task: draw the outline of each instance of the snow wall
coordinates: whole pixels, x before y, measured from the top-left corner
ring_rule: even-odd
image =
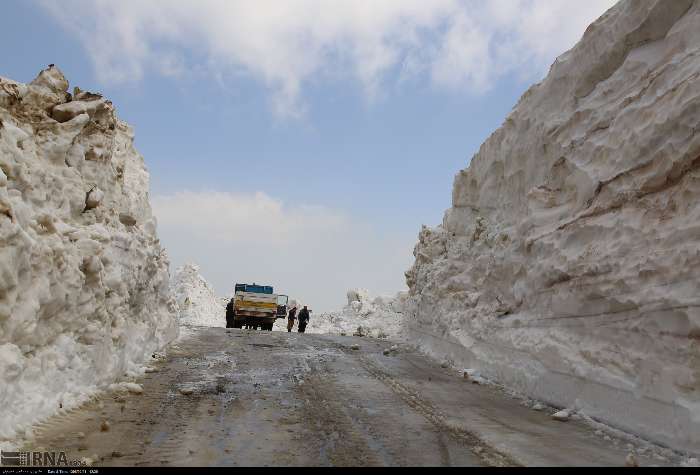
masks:
[[[436,357],[450,359],[463,367],[477,368],[487,377],[549,404],[577,408],[590,416],[679,449],[700,453],[700,0],[624,0],[616,5],[588,28],[578,45],[557,59],[544,80],[527,91],[505,121],[454,180],[452,204],[439,227],[421,229],[413,266],[406,274],[410,292],[406,318],[411,338]]]
[[[0,441],[16,436],[19,430],[60,410],[80,404],[93,391],[103,388],[125,374],[137,373],[141,362],[178,335],[175,306],[169,290],[168,260],[159,242],[148,199],[149,177],[142,158],[133,147],[133,129],[117,118],[112,103],[98,95],[76,89],[69,95],[67,81],[56,67],[48,67],[28,86],[0,77]]]
[[[217,297],[213,288],[201,274],[199,266],[189,263],[178,268],[172,277],[171,286],[178,307],[180,324],[199,326],[226,327],[226,306],[230,298],[223,298]]]

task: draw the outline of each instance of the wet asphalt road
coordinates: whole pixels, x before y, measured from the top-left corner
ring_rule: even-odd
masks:
[[[531,410],[492,387],[476,385],[404,345],[390,355],[382,353],[394,343],[367,338],[194,327],[183,329],[183,335],[149,366],[153,369],[137,382],[143,386],[143,394],[108,392],[75,410],[49,420],[35,428],[35,439],[27,449],[63,448],[71,459],[89,458],[97,466],[385,466],[624,465],[627,452],[622,443],[606,441],[593,434],[593,429],[579,422],[556,422],[546,413]]]

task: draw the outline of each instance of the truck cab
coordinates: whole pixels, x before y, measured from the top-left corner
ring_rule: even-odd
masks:
[[[288,296],[275,294],[272,286],[254,284],[241,284],[237,283],[235,286],[234,297],[234,328],[239,328],[246,327],[271,331],[277,318],[285,318],[287,313]]]

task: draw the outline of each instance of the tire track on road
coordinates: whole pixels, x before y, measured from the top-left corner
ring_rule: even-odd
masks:
[[[386,385],[410,407],[425,418],[439,430],[443,433],[447,434],[467,447],[480,459],[490,466],[503,467],[522,466],[519,463],[506,454],[491,446],[472,432],[448,423],[443,413],[437,409],[429,402],[421,397],[417,392],[402,384],[363,355],[358,355],[358,359],[363,368],[371,375]]]
[[[359,431],[351,417],[346,412],[344,406],[337,401],[342,400],[337,392],[333,375],[316,367],[311,370],[298,390],[306,405],[305,420],[307,427],[316,445],[321,465],[340,466],[382,466],[383,464],[366,439],[364,434]]]

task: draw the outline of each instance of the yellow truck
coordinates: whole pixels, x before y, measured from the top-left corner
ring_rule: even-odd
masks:
[[[272,286],[259,285],[255,284],[236,284],[234,298],[234,319],[233,324],[234,328],[252,328],[271,331],[277,318],[285,318],[287,313],[288,296],[275,294]]]

